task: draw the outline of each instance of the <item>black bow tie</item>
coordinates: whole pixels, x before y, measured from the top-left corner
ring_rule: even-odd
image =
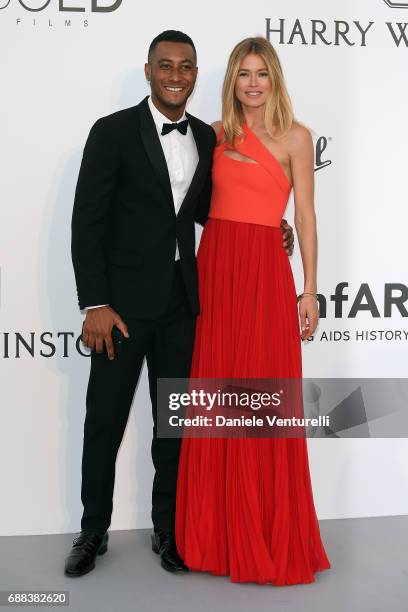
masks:
[[[186,135],[188,126],[188,119],[185,120],[178,123],[177,122],[173,123],[163,123],[163,125],[161,135],[165,135],[169,133],[175,129],[177,129],[181,134]]]

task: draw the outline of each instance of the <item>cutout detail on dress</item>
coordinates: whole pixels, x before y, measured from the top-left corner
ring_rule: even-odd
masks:
[[[259,165],[259,162],[250,157],[236,151],[228,149],[227,149],[222,152],[224,156],[241,163],[250,163],[254,164]]]

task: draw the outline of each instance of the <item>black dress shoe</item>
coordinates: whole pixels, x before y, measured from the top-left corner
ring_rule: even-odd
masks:
[[[64,571],[65,575],[70,576],[80,576],[85,574],[92,570],[95,566],[95,560],[96,556],[105,554],[107,550],[108,532],[103,534],[99,534],[82,530],[77,538],[74,539],[72,548],[66,559]]]
[[[153,551],[161,556],[161,566],[169,572],[188,572],[189,570],[179,555],[177,550],[174,536],[171,533],[162,531],[156,531],[151,535],[152,547]]]

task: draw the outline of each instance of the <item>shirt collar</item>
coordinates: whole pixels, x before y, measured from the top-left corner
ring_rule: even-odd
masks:
[[[162,130],[163,123],[171,123],[171,120],[160,112],[156,107],[152,101],[151,96],[149,96],[148,100],[148,104],[153,117],[155,124],[158,129]],[[187,118],[185,112],[184,112],[182,117],[177,121],[180,122]]]

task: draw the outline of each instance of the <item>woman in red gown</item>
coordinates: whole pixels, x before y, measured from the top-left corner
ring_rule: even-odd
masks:
[[[203,231],[198,254],[199,287],[201,310],[197,323],[191,378],[298,378],[302,376],[301,343],[313,333],[318,321],[316,293],[316,227],[313,200],[313,145],[309,130],[294,120],[278,57],[271,44],[265,38],[245,39],[236,46],[230,57],[224,82],[222,122],[213,125],[219,137],[213,160],[213,189],[209,217]],[[191,438],[183,437],[179,465],[176,513],[176,540],[178,551],[189,569],[230,576],[230,581],[280,585],[314,582],[315,572],[331,568],[321,540],[313,499],[305,438]],[[295,221],[304,269],[304,293],[299,301],[299,312],[291,267],[283,246],[280,225],[292,187],[295,195]]]

